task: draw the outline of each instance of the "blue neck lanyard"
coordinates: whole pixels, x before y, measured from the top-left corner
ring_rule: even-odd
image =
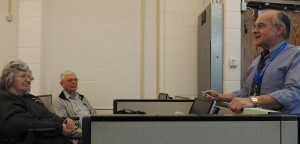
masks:
[[[261,83],[264,73],[266,69],[269,65],[282,50],[286,47],[287,43],[286,41],[284,42],[280,45],[280,46],[275,52],[266,64],[261,73],[259,73],[257,69],[255,76],[256,86],[257,86]]]

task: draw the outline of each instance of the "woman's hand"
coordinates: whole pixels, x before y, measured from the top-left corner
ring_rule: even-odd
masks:
[[[68,118],[66,118],[63,122],[64,125],[65,123],[67,127],[71,129],[75,129],[75,123],[72,119]]]
[[[62,131],[62,135],[67,136],[71,135],[72,133],[75,129],[73,128],[68,128],[67,124],[62,124],[63,128]]]

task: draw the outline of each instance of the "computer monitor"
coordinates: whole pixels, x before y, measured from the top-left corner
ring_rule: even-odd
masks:
[[[210,100],[202,98],[195,98],[192,105],[190,110],[189,113],[190,114],[207,115],[215,114],[214,113],[216,102],[215,100]]]
[[[141,111],[146,113],[147,114],[177,114],[181,113],[188,114],[192,105],[193,101],[194,100],[168,100],[148,99],[114,99],[113,102],[113,114],[118,114],[118,111],[121,111],[125,109],[129,109],[135,111]]]
[[[169,95],[166,93],[159,93],[159,95],[158,99],[161,100],[165,100],[169,99]]]

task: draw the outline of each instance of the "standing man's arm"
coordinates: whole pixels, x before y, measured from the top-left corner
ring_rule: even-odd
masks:
[[[221,94],[213,90],[206,90],[205,92],[204,90],[203,96],[209,99],[214,99],[220,101],[226,102],[230,102],[233,98],[233,96],[229,93],[225,93]]]
[[[272,109],[280,109],[284,106],[281,104],[272,97],[268,95],[259,95],[261,96],[257,96],[258,100],[258,107],[260,107]]]
[[[281,109],[283,106],[272,97],[268,95],[262,95],[255,97],[258,99],[257,104],[254,104],[251,100],[251,98],[250,97],[246,98],[233,98],[231,102],[228,104],[228,108],[230,108],[233,112],[238,113],[240,113],[242,109],[242,108],[247,107],[255,107],[255,105],[258,107],[260,107],[272,109]]]

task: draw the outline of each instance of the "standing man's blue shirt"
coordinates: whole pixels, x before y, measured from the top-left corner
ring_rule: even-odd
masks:
[[[261,87],[261,95],[268,95],[272,97],[281,104],[284,106],[280,111],[286,114],[291,114],[300,115],[300,46],[287,45],[276,57],[270,64],[267,68],[263,77]],[[258,64],[260,57],[257,57],[251,64],[248,68],[247,73],[249,78],[245,81],[243,89],[238,91],[232,92],[233,97],[249,97],[254,76],[257,69]],[[281,43],[274,47],[269,50],[270,54],[269,58],[277,50],[281,44]]]

